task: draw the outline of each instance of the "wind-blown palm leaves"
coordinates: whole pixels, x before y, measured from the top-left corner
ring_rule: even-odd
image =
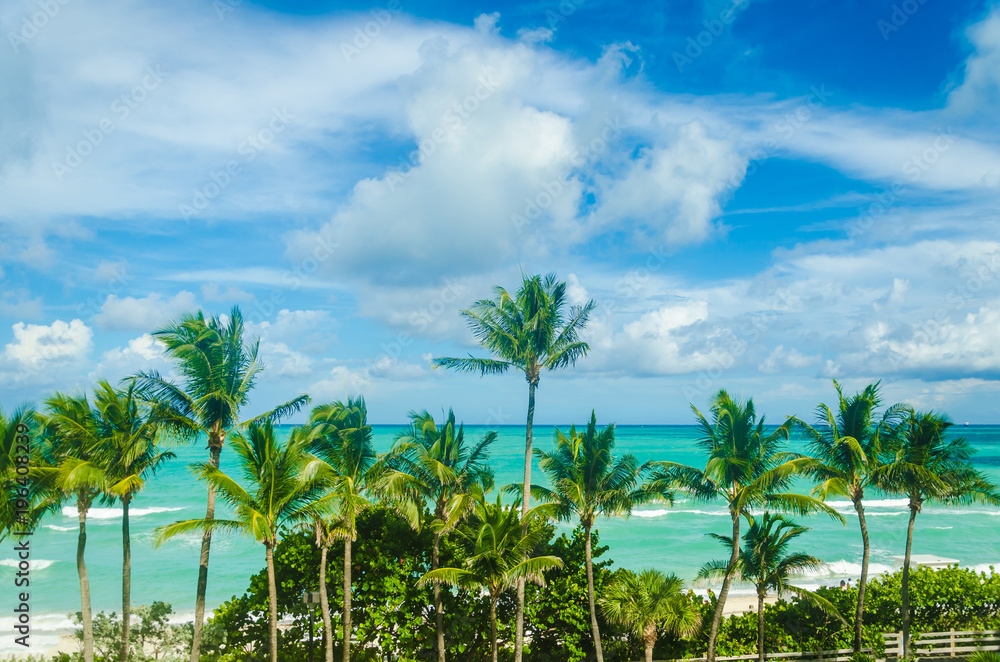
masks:
[[[767,431],[763,414],[758,418],[751,398],[744,403],[734,399],[724,390],[720,390],[712,402],[711,422],[692,404],[702,432],[695,443],[709,455],[706,468],[701,470],[671,462],[654,462],[650,465],[656,468],[655,479],[685,490],[695,498],[706,500],[721,498],[727,502],[732,524],[732,540],[740,541],[740,520],[750,509],[768,507],[802,514],[819,511],[825,512],[839,521],[845,522],[836,511],[813,497],[787,492],[793,478],[815,464],[814,460],[782,451],[791,422],[787,422],[773,431]],[[731,582],[738,561],[739,547],[737,542],[724,575],[709,635],[707,657],[709,662],[715,659],[716,640]]]
[[[206,319],[203,313],[189,314],[151,334],[165,345],[167,355],[177,361],[183,378],[182,386],[175,385],[156,372],[139,373],[137,382],[144,397],[169,410],[173,419],[181,422],[176,431],[191,438],[206,436],[212,466],[218,468],[220,455],[227,435],[233,430],[245,427],[248,422],[238,423],[240,410],[246,404],[257,377],[264,367],[258,358],[259,341],[246,339],[243,317],[238,307],[233,307],[228,320],[217,317]],[[198,662],[202,637],[212,529],[204,528],[200,557],[191,655],[190,662]],[[309,401],[308,396],[303,395],[255,418],[273,421],[297,411]],[[210,481],[205,519],[214,518],[215,502],[214,486]]]
[[[579,339],[579,333],[585,326],[596,304],[592,301],[570,308],[568,317],[565,310],[567,303],[566,283],[558,281],[555,273],[525,277],[515,297],[500,285],[494,288],[495,298],[479,300],[470,309],[461,311],[480,344],[497,358],[491,359],[470,357],[464,358],[438,358],[433,361],[436,366],[484,375],[501,374],[512,368],[523,373],[529,388],[526,430],[522,503],[522,516],[530,507],[530,497],[533,426],[536,390],[542,369],[553,370],[568,367],[587,354],[589,345]],[[524,607],[524,582],[518,586],[515,662],[521,662]]]
[[[915,520],[925,502],[936,501],[948,504],[965,504],[973,502],[1000,505],[1000,496],[996,487],[971,465],[970,461],[975,451],[964,438],[944,439],[952,423],[947,417],[932,412],[920,413],[912,411],[897,431],[898,445],[893,457],[879,477],[879,487],[908,497],[910,514],[908,524],[902,579],[902,602],[901,606],[904,658],[911,658],[909,576],[911,551]]]
[[[768,591],[772,590],[779,594],[790,591],[803,595],[825,610],[844,620],[829,601],[812,592],[789,583],[792,577],[807,570],[820,567],[823,563],[820,559],[805,554],[788,552],[788,547],[793,540],[808,530],[781,516],[766,512],[758,518],[746,514],[749,526],[744,538],[733,574],[740,579],[754,585],[758,599],[758,654],[760,662],[765,661],[764,630],[764,604]],[[711,578],[725,575],[729,568],[729,560],[718,560],[706,564],[699,573],[699,578]],[[729,549],[734,550],[733,538],[711,534]]]
[[[440,568],[440,546],[442,541],[471,511],[475,503],[474,494],[488,492],[493,486],[493,473],[487,462],[488,450],[496,440],[497,432],[489,432],[473,445],[466,444],[463,425],[456,426],[455,413],[449,409],[447,420],[439,427],[428,412],[410,414],[411,425],[397,438],[392,452],[386,460],[391,470],[385,478],[383,490],[417,530],[429,525],[434,533],[431,570]],[[445,661],[444,626],[440,582],[433,581],[436,636],[439,662]],[[424,522],[428,503],[430,519]]]
[[[858,586],[858,596],[853,647],[855,655],[861,651],[864,605],[869,564],[870,546],[863,501],[866,488],[877,481],[892,451],[888,446],[893,438],[893,428],[907,409],[902,405],[894,405],[886,410],[877,424],[874,420],[881,401],[878,383],[869,384],[864,390],[850,397],[845,397],[839,383],[833,380],[838,396],[838,409],[836,413],[823,403],[816,408],[817,424],[812,427],[796,419],[795,424],[807,438],[810,453],[819,461],[809,467],[808,473],[819,482],[812,493],[824,500],[832,495],[843,496],[851,500],[858,515],[863,544],[862,571]]]
[[[46,401],[47,414],[43,417],[44,437],[39,466],[34,469],[42,488],[48,490],[56,501],[75,499],[79,528],[76,559],[81,593],[81,613],[85,662],[94,662],[94,642],[89,579],[85,561],[87,513],[94,503],[106,490],[108,483],[98,455],[102,440],[99,413],[92,409],[86,396],[72,397],[57,393]]]
[[[95,390],[95,410],[100,444],[95,450],[97,462],[104,471],[107,483],[105,496],[108,501],[120,500],[123,509],[122,532],[123,555],[122,596],[122,629],[119,662],[127,662],[129,655],[131,566],[131,551],[129,525],[129,510],[132,499],[143,489],[147,477],[153,474],[162,463],[174,457],[173,453],[162,451],[157,444],[161,429],[180,423],[171,419],[168,412],[154,404],[148,405],[139,400],[133,379],[124,390],[116,390],[106,381],[101,380]]]
[[[514,587],[522,580],[532,581],[544,586],[544,571],[562,566],[562,560],[554,556],[531,556],[532,552],[547,537],[543,524],[553,508],[543,505],[530,509],[525,516],[519,517],[516,505],[504,506],[499,495],[494,503],[488,502],[482,494],[477,498],[473,519],[469,528],[462,531],[473,547],[464,568],[445,567],[428,572],[419,580],[418,585],[438,581],[468,590],[485,589],[489,592],[492,653],[492,661],[496,662],[498,655],[496,612],[497,603],[502,593]]]
[[[601,609],[608,620],[630,630],[643,642],[646,662],[652,662],[653,649],[657,640],[659,629],[665,629],[679,636],[691,636],[701,627],[701,614],[695,607],[685,600],[682,592],[684,583],[673,574],[666,575],[657,570],[647,569],[637,574],[630,571],[622,572],[607,589],[600,602]]]
[[[344,541],[343,662],[350,662],[352,559],[352,542],[357,536],[357,518],[360,512],[371,505],[365,494],[374,486],[379,470],[378,457],[372,442],[372,428],[367,422],[367,411],[364,399],[359,397],[318,406],[311,411],[308,434],[302,435],[308,442],[308,448],[320,460],[313,465],[312,474],[321,481],[328,492],[323,501],[327,504],[324,510],[335,513],[332,519],[325,519],[318,514],[314,519],[322,560],[320,584],[321,602],[327,637],[327,660],[332,659],[332,629],[325,583],[325,551],[334,540],[340,539]]]
[[[625,455],[616,459],[613,455],[615,443],[613,424],[597,431],[596,413],[592,411],[592,415],[585,432],[580,435],[572,425],[569,436],[556,429],[556,448],[551,454],[540,450],[534,451],[541,469],[548,477],[554,488],[532,487],[532,493],[542,500],[556,505],[560,519],[578,518],[585,534],[585,560],[592,633],[598,662],[602,662],[603,656],[595,603],[592,552],[592,530],[597,516],[628,516],[636,505],[659,500],[673,502],[673,493],[641,484],[641,468],[633,455]]]
[[[265,549],[269,589],[270,660],[277,662],[277,592],[273,554],[282,525],[307,519],[313,516],[320,490],[308,477],[312,474],[307,463],[312,459],[306,452],[307,439],[292,437],[284,446],[278,442],[271,421],[251,422],[245,433],[237,432],[230,436],[231,444],[238,457],[241,478],[248,489],[209,462],[191,466],[196,476],[202,481],[212,484],[223,500],[232,507],[234,514],[231,519],[207,518],[182,521],[158,529],[158,542],[180,535],[212,529],[221,529],[243,534],[263,544]]]
[[[29,405],[23,405],[7,415],[0,409],[0,508],[0,542],[18,533],[32,532],[43,515],[55,505],[44,493],[30,475],[31,466],[36,461],[39,448],[38,431],[34,413]]]

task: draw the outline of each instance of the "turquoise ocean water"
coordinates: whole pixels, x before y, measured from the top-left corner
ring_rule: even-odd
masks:
[[[176,448],[178,457],[153,478],[131,509],[133,565],[132,594],[135,605],[160,600],[172,603],[181,618],[192,616],[200,539],[197,535],[174,540],[157,549],[152,546],[153,529],[173,521],[204,516],[206,489],[191,477],[187,464],[208,458],[201,444]],[[655,567],[691,580],[705,561],[724,557],[721,546],[705,534],[730,532],[725,505],[680,499],[673,507],[650,506],[636,512],[630,519],[599,520],[601,543],[610,546],[608,555],[618,566],[633,569]],[[65,506],[61,513],[47,519],[32,540],[31,602],[34,652],[58,643],[58,635],[70,626],[67,614],[81,609],[75,561],[77,522],[75,508]],[[928,504],[917,519],[913,552],[955,558],[962,566],[986,570],[995,563],[1000,571],[1000,509],[980,505],[950,508]],[[799,539],[798,549],[823,559],[828,566],[798,582],[805,586],[836,583],[860,575],[861,545],[857,521],[850,501],[833,499],[830,503],[848,519],[846,527],[824,515],[798,518],[810,531]],[[96,508],[89,515],[86,557],[95,612],[121,610],[121,512],[115,508]],[[220,534],[213,539],[207,604],[212,608],[247,589],[249,577],[264,566],[264,548],[254,541]],[[691,426],[618,426],[616,433],[618,453],[632,453],[641,461],[665,459],[701,467],[705,461],[691,442],[697,431]],[[866,502],[872,549],[871,572],[875,574],[897,567],[892,557],[903,553],[907,518],[906,499],[872,495]],[[490,458],[499,485],[522,480],[524,427],[502,427]],[[955,428],[979,450],[974,464],[994,481],[1000,484],[1000,425]],[[12,551],[0,550],[0,583],[13,595],[14,564]],[[403,426],[375,426],[375,437],[378,450],[387,451]],[[553,444],[553,427],[535,426],[535,448],[550,449]],[[0,617],[0,631],[10,633],[13,622],[6,607]],[[15,651],[10,636],[0,641],[0,655]],[[479,439],[488,428],[467,427],[467,438]],[[234,469],[234,455],[223,451],[222,469]],[[532,476],[536,483],[543,478],[535,465]],[[737,586],[735,594],[750,592]]]

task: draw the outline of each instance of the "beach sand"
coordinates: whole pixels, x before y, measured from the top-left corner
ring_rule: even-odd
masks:
[[[739,614],[747,612],[756,612],[757,608],[757,598],[754,596],[731,596],[727,598],[724,610],[724,615],[728,615]],[[775,595],[765,598],[765,603],[769,605],[777,603],[778,599]]]

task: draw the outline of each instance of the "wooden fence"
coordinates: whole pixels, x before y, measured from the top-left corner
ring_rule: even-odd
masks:
[[[913,643],[913,653],[918,657],[964,657],[970,653],[978,651],[1000,651],[1000,631],[952,631],[946,632],[922,633],[915,636]],[[832,650],[804,652],[767,653],[766,660],[786,660],[790,662],[848,662],[852,656],[853,649]],[[885,658],[902,658],[902,632],[882,634],[885,639]],[[741,662],[759,659],[757,653],[739,656],[716,656],[716,662]],[[675,661],[678,662],[705,662],[706,658],[702,657]],[[872,649],[864,648],[861,652],[870,654]]]
[[[978,651],[1000,651],[1000,631],[959,631],[951,630],[947,632],[923,633],[916,635],[912,644],[913,652],[917,657],[934,656],[955,657]],[[885,649],[885,657],[902,657],[902,632],[883,634],[886,640]]]

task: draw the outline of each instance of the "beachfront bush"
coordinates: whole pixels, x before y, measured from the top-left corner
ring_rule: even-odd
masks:
[[[582,662],[595,656],[590,626],[585,559],[585,539],[582,527],[577,526],[568,537],[565,533],[543,545],[538,554],[558,556],[563,559],[563,567],[547,571],[545,588],[530,584],[526,588],[526,631],[531,635],[531,642],[526,647],[532,662]],[[615,574],[609,568],[612,564],[611,559],[599,561],[609,548],[599,544],[599,533],[594,529],[591,533],[595,595],[601,596]],[[620,630],[608,624],[602,613],[598,610],[598,619],[606,661],[616,659],[616,651],[628,652],[629,646]]]
[[[140,605],[132,608],[133,621],[130,630],[130,660],[137,662],[156,660],[163,662],[185,659],[191,642],[194,626],[190,623],[175,625],[169,623],[169,618],[174,612],[170,603],[155,601],[150,605]],[[103,611],[93,616],[95,659],[111,662],[119,659],[122,624],[122,618],[115,612],[107,613]],[[81,611],[70,615],[75,625],[80,626],[82,621]],[[79,629],[73,634],[82,645],[83,630]]]
[[[352,625],[356,643],[352,645],[352,660],[384,659],[374,651],[402,662],[416,662],[435,659],[432,588],[417,588],[417,579],[430,569],[431,531],[414,532],[404,519],[384,507],[376,506],[363,512],[358,519],[358,535],[353,552]],[[309,610],[313,611],[315,657],[322,658],[322,622],[318,605],[302,605],[301,598],[303,591],[317,591],[319,556],[311,530],[285,533],[274,552],[279,613],[292,623],[280,633],[279,659],[297,662],[308,658],[309,636]],[[202,659],[211,662],[235,662],[260,659],[265,652],[259,642],[267,642],[267,574],[263,570],[252,577],[247,592],[222,604],[210,622],[222,634],[215,645],[206,644]],[[481,659],[488,651],[488,603],[479,597],[444,590],[445,634],[449,647],[449,658],[457,661]],[[340,630],[339,608],[343,597],[342,557],[331,553],[327,568],[330,605],[335,637]],[[464,556],[461,547],[447,539],[442,547],[442,565],[460,564]],[[505,623],[512,621],[512,601],[502,600],[497,611]],[[335,655],[340,656],[341,641],[334,641]]]

